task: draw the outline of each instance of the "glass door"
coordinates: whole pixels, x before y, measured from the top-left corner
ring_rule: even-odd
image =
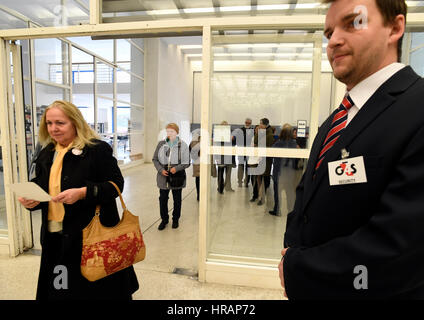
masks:
[[[317,132],[320,119],[320,103],[330,105],[330,101],[320,101],[320,95],[331,98],[331,81],[321,84],[321,71],[323,38],[321,33],[296,32],[288,34],[276,30],[257,34],[249,34],[242,32],[211,32],[209,80],[203,78],[203,86],[209,85],[208,97],[202,102],[202,113],[207,113],[209,117],[203,117],[202,126],[203,132],[208,135],[207,156],[204,173],[217,172],[213,177],[201,175],[207,195],[201,204],[201,213],[205,210],[205,236],[203,256],[206,262],[199,269],[199,277],[211,278],[217,276],[219,269],[229,271],[228,266],[276,268],[280,260],[287,217],[294,204],[296,187],[299,183],[308,159],[312,142]],[[207,62],[203,41],[203,63]]]
[[[4,107],[1,111],[2,115],[2,162],[2,175],[3,179],[2,183],[4,192],[2,195],[3,206],[6,210],[6,215],[1,218],[6,221],[7,233],[10,255],[15,256],[32,247],[31,226],[30,215],[28,211],[20,205],[16,198],[9,190],[8,185],[15,183],[28,181],[27,132],[25,125],[25,113],[28,109],[25,107],[23,90],[24,82],[24,74],[22,70],[22,46],[14,43],[3,42],[0,55],[1,63],[3,67],[1,83],[3,93],[1,99]]]

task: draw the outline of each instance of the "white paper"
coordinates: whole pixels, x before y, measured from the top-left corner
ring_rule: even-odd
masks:
[[[227,125],[215,125],[214,128],[214,132],[213,136],[214,142],[231,142],[231,126]]]
[[[306,136],[306,129],[298,129],[297,132],[297,137],[301,138],[305,138]]]
[[[25,182],[21,183],[17,183],[10,185],[9,186],[12,191],[19,197],[23,197],[27,199],[34,200],[42,202],[49,201],[51,200],[51,196],[43,190],[43,189],[33,182]]]
[[[306,129],[307,125],[307,121],[305,120],[298,120],[297,123],[297,129]]]

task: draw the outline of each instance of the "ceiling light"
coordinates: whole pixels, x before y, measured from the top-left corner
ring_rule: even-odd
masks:
[[[422,7],[423,5],[423,1],[406,1],[407,6],[410,7]]]
[[[187,50],[198,49],[202,49],[202,45],[179,45],[181,46],[177,46],[182,50]]]
[[[276,5],[258,5],[254,7],[256,11],[269,11],[288,10],[292,8],[292,5],[288,4],[278,4]],[[219,7],[219,12],[241,12],[252,11],[253,7],[249,5],[250,6],[223,6]],[[176,15],[180,14],[180,10],[176,9],[162,9],[158,10],[150,10],[145,12],[149,15]],[[188,14],[211,13],[215,12],[216,8],[212,7],[205,8],[186,8],[180,9]],[[296,4],[295,9],[312,9],[319,8],[327,5],[323,5],[320,3],[305,3],[301,4]]]

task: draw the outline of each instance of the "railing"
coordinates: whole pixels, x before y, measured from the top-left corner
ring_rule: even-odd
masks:
[[[93,63],[86,62],[88,63],[72,63],[72,84],[85,83],[94,83],[94,68]],[[113,83],[113,68],[105,64],[101,63],[97,63],[97,83]],[[117,83],[131,83],[131,76],[126,72],[121,70],[130,71],[131,62],[128,61],[118,62],[117,63],[121,68],[117,69]],[[63,81],[62,68],[62,64],[57,63],[49,64],[49,80],[52,82],[61,84]]]

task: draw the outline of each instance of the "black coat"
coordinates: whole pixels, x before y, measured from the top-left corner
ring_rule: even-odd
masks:
[[[112,148],[105,142],[98,140],[95,145],[90,147],[86,146],[80,155],[73,153],[71,148],[64,157],[61,178],[61,191],[73,188],[87,187],[86,198],[71,205],[64,204],[65,210],[62,235],[59,240],[62,244],[58,245],[47,230],[48,216],[48,202],[43,202],[32,210],[42,209],[41,237],[42,253],[37,295],[37,299],[55,298],[86,299],[109,299],[126,299],[138,289],[138,282],[133,267],[128,268],[95,282],[90,282],[83,277],[80,272],[80,267],[82,247],[82,231],[90,222],[94,215],[96,205],[101,204],[100,218],[102,225],[110,227],[116,225],[120,220],[115,199],[118,195],[117,191],[108,181],[114,181],[122,192],[124,184],[124,180],[116,160],[113,156]],[[43,149],[36,160],[36,177],[32,180],[48,193],[50,170],[53,161],[54,147],[52,143]],[[58,264],[65,265],[68,270],[68,289],[57,290],[50,287],[53,266]],[[54,274],[53,278],[59,275]]]
[[[424,110],[422,103],[424,96],[424,81],[409,67],[405,67],[380,86],[360,110],[328,153],[315,176],[314,169],[322,144],[331,125],[332,114],[320,129],[313,144],[307,169],[297,189],[294,210],[288,216],[288,224],[284,241],[288,249],[284,261],[284,277],[288,299],[319,299],[424,298]],[[341,159],[341,151],[344,147],[350,153],[349,158],[363,156],[367,179],[367,183],[329,186],[328,163]],[[368,289],[355,288],[354,281],[368,278]],[[361,267],[355,271],[356,266],[366,266],[367,272]]]

